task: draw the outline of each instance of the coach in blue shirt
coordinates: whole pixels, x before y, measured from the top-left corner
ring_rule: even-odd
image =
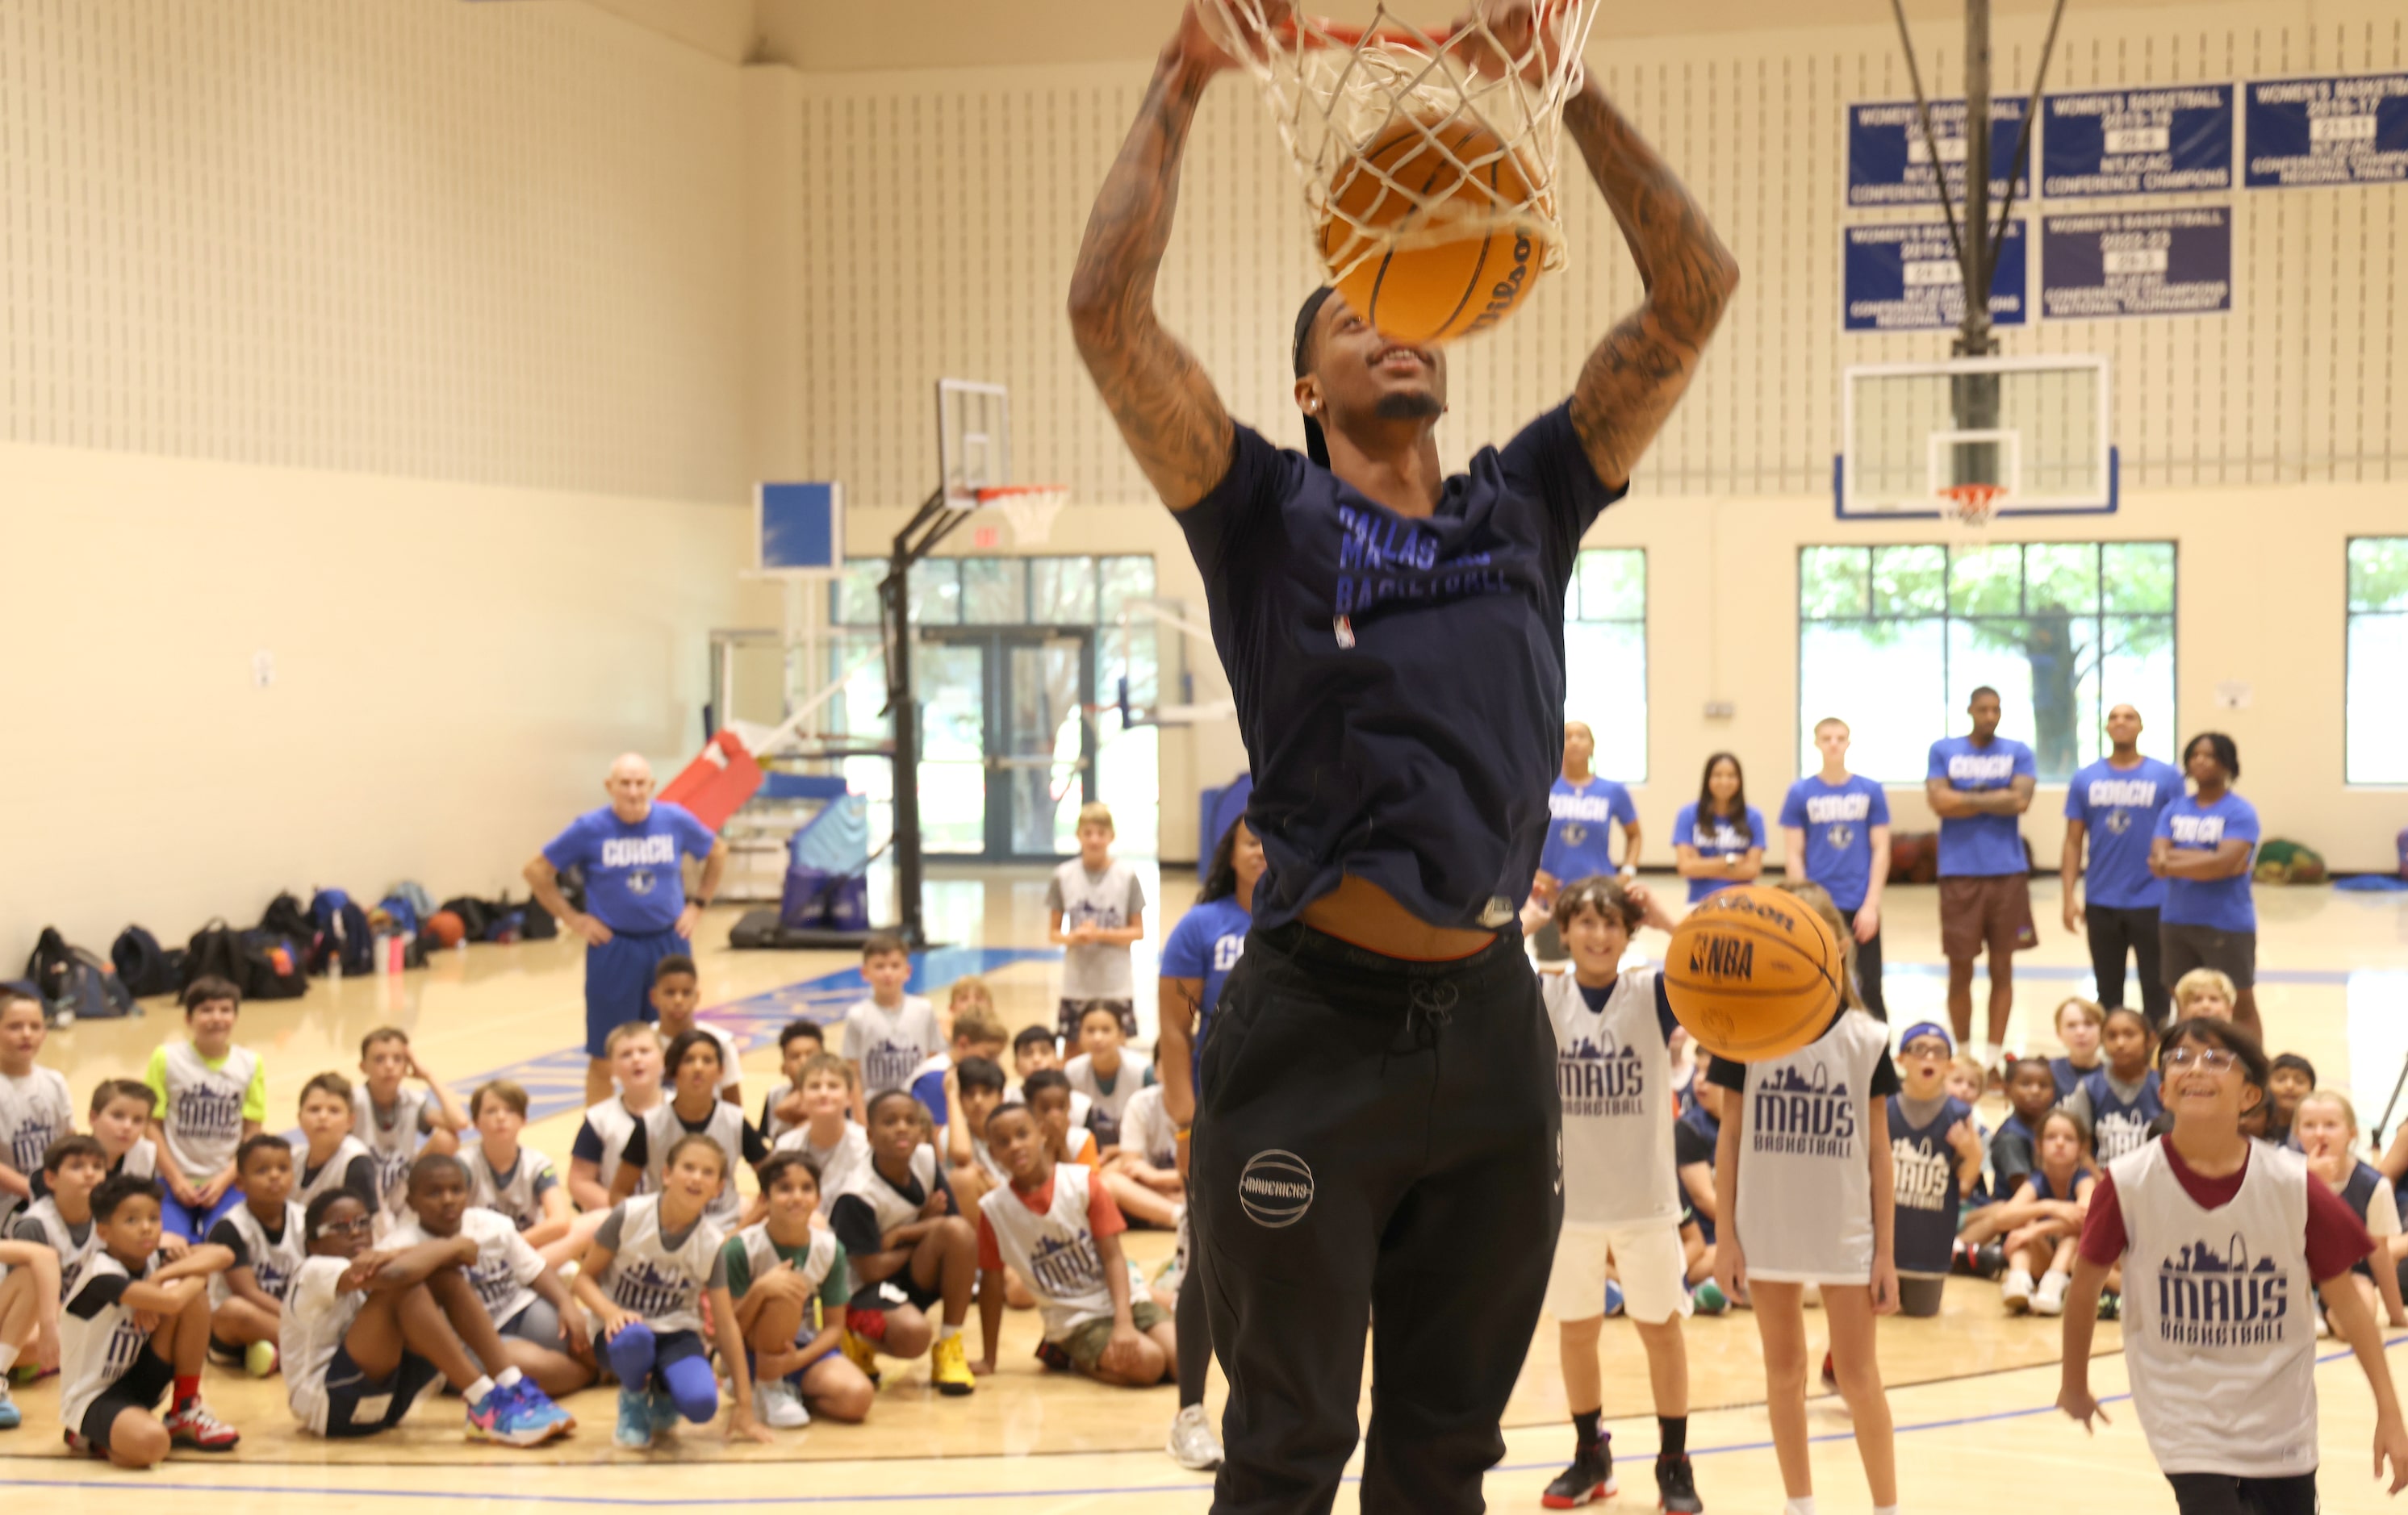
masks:
[[[586,942],[587,1107],[609,1098],[612,1081],[605,1053],[608,1036],[621,1023],[658,1019],[649,998],[654,966],[663,957],[685,951],[701,911],[716,894],[727,853],[726,843],[680,805],[653,801],[653,775],[645,758],[630,752],[615,760],[604,785],[610,803],[579,816],[523,870],[538,904]],[[558,886],[559,873],[573,866],[583,869],[586,911],[570,907]],[[687,856],[704,859],[696,900],[687,899],[681,863]]]
[[[2227,734],[2212,731],[2195,736],[2184,750],[2185,767],[2196,793],[2175,795],[2157,817],[2148,866],[2167,886],[2161,919],[2161,973],[2169,992],[2187,973],[2201,966],[2224,972],[2236,987],[2232,1019],[2254,1036],[2263,1036],[2253,987],[2257,924],[2251,877],[2254,854],[2261,834],[2258,811],[2229,787],[2241,775],[2236,745]]]
[[[1973,1047],[1985,1067],[1995,1067],[2013,1003],[2012,953],[2038,944],[2029,904],[2028,872],[2018,819],[2029,808],[2036,786],[2036,761],[2029,746],[1996,735],[2002,706],[1995,688],[1975,688],[1968,707],[1972,730],[1968,736],[1942,738],[1929,748],[1926,795],[1941,822],[1938,844],[1942,948],[1949,966],[1948,1007],[1959,1046],[1969,1043],[1971,1030],[1971,983],[1976,962],[1987,948],[1990,986],[1986,1040]]]
[[[1635,876],[1643,836],[1632,796],[1625,784],[1594,775],[1590,765],[1597,746],[1593,731],[1585,722],[1565,722],[1562,769],[1548,795],[1549,827],[1533,888],[1533,899],[1550,907],[1558,890],[1565,884],[1594,876]],[[1550,918],[1541,925],[1533,939],[1541,963],[1569,961],[1569,953]],[[1618,826],[1624,839],[1624,855],[1618,868],[1612,856],[1612,836]]]
[[[1780,813],[1784,835],[1787,878],[1819,884],[1850,922],[1856,946],[1857,981],[1867,1011],[1885,1022],[1881,928],[1881,900],[1889,869],[1892,822],[1882,785],[1849,771],[1844,761],[1851,743],[1848,723],[1835,717],[1817,722],[1813,737],[1823,759],[1819,771],[1792,784]]]
[[[2100,1005],[2108,1009],[2123,1006],[2127,954],[2137,957],[2143,1008],[2154,1027],[2165,1028],[2171,1002],[2159,970],[2160,909],[2166,894],[2166,883],[2150,872],[2149,856],[2158,814],[2184,791],[2183,775],[2173,765],[2142,755],[2136,744],[2144,723],[2132,705],[2121,704],[2109,710],[2105,723],[2112,752],[2077,771],[2069,785],[2064,810],[2066,829],[2060,865],[2063,923],[2069,933],[2086,929]],[[2088,851],[2086,899],[2083,887],[2086,839]]]

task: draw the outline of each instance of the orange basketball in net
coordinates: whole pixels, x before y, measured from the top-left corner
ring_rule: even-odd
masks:
[[[1529,229],[1498,226],[1496,217],[1529,201],[1531,178],[1525,164],[1484,124],[1462,119],[1429,124],[1405,119],[1390,124],[1335,177],[1319,248],[1348,304],[1393,341],[1418,344],[1443,343],[1493,326],[1515,309],[1539,279],[1544,249]]]
[[[1741,886],[1712,894],[1678,923],[1662,973],[1668,999],[1676,1017],[1700,1045],[1717,1056],[1749,1063],[1782,1056],[1813,1041],[1828,1026],[1842,1000],[1844,960],[1840,944],[1818,914],[1795,896],[1770,886]]]

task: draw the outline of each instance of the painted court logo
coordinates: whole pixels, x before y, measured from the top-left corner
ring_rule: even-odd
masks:
[[[2281,1338],[2288,1309],[2288,1278],[2269,1255],[2250,1264],[2246,1241],[2235,1232],[2224,1255],[2197,1240],[2159,1262],[2157,1270],[2157,1332],[2162,1341],[2178,1346],[2213,1349],[2272,1344]]]
[[[1283,1150],[1269,1150],[1255,1154],[1243,1168],[1238,1185],[1240,1203],[1250,1219],[1269,1229],[1284,1228],[1300,1221],[1309,1209],[1315,1193],[1311,1167],[1297,1155]]]

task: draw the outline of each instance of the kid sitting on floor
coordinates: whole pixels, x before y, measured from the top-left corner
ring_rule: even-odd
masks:
[[[430,1152],[416,1161],[408,1179],[406,1218],[387,1238],[388,1250],[403,1249],[425,1240],[448,1240],[464,1236],[476,1244],[477,1255],[463,1270],[500,1338],[502,1365],[519,1369],[555,1400],[589,1385],[596,1376],[588,1323],[559,1275],[526,1241],[508,1218],[472,1203],[467,1169],[456,1157]],[[479,1351],[480,1364],[494,1372],[494,1363]]]
[[[2072,995],[2060,1003],[2054,1015],[2054,1028],[2066,1054],[2048,1061],[2056,1089],[2055,1098],[2060,1101],[2070,1096],[2082,1080],[2101,1066],[2100,1048],[2106,1011],[2094,1001]]]
[[[717,1095],[724,1076],[720,1044],[704,1032],[689,1029],[670,1043],[665,1061],[676,1089],[671,1100],[652,1109],[629,1134],[612,1186],[613,1202],[630,1197],[645,1179],[656,1189],[665,1176],[666,1154],[681,1136],[707,1136],[724,1154],[739,1154],[748,1169],[767,1159],[769,1150],[738,1107]],[[731,1166],[727,1181],[710,1206],[710,1220],[724,1231],[734,1230],[746,1208]]]
[[[1044,1068],[1028,1075],[1022,1087],[1025,1104],[1046,1133],[1054,1162],[1071,1162],[1094,1169],[1101,1168],[1100,1150],[1092,1131],[1077,1122],[1075,1112],[1076,1093],[1071,1089],[1065,1075],[1057,1068]]]
[[[758,1170],[767,1217],[727,1240],[724,1251],[729,1292],[737,1306],[738,1323],[752,1359],[755,1414],[763,1425],[776,1429],[806,1426],[813,1415],[855,1424],[867,1419],[874,1401],[874,1385],[842,1351],[848,1294],[846,1252],[832,1232],[814,1224],[820,1202],[819,1183],[804,1158],[790,1150],[775,1152]]]
[[[88,1108],[93,1137],[101,1145],[108,1159],[109,1177],[156,1178],[159,1149],[149,1134],[155,1109],[155,1096],[148,1086],[137,1079],[104,1079],[94,1089]]]
[[[156,1112],[151,1134],[164,1159],[160,1173],[167,1191],[161,1202],[165,1231],[196,1241],[236,1204],[235,1153],[243,1139],[261,1131],[265,1110],[264,1065],[255,1052],[234,1044],[233,1034],[240,1008],[240,991],[223,979],[205,977],[193,981],[181,997],[189,1039],[159,1046],[150,1055],[144,1080],[154,1095]]]
[[[2237,990],[2231,979],[2220,970],[2209,967],[2191,969],[2179,979],[2173,988],[2174,1012],[2178,1019],[2201,1018],[2229,1022],[2233,1019]]]
[[[689,1031],[698,1031],[717,1043],[721,1054],[722,1077],[719,1097],[742,1108],[740,1049],[733,1034],[723,1027],[696,1020],[701,999],[697,969],[693,958],[681,952],[663,957],[653,967],[649,1001],[658,1017],[656,1027],[665,1045]]]
[[[289,1406],[306,1432],[334,1440],[373,1436],[398,1424],[440,1382],[447,1382],[464,1397],[467,1437],[516,1448],[538,1446],[573,1429],[575,1422],[514,1366],[489,1377],[479,1364],[507,1360],[498,1336],[466,1274],[478,1264],[478,1245],[466,1236],[420,1241],[396,1252],[370,1251],[375,1216],[357,1194],[338,1187],[317,1195],[304,1214],[308,1254],[287,1294],[280,1345]]]
[[[358,1194],[372,1211],[381,1211],[377,1159],[354,1133],[354,1091],[350,1081],[340,1074],[329,1072],[313,1076],[303,1087],[298,1108],[298,1122],[306,1142],[298,1166],[296,1192],[290,1198],[306,1209],[320,1194],[340,1187]]]
[[[954,1091],[953,1072],[963,1061],[972,1058],[999,1062],[1007,1044],[1007,1032],[992,1009],[975,1002],[964,1003],[956,996],[949,1050],[932,1053],[915,1071],[909,1089],[928,1111],[935,1126],[946,1125]]]
[[[955,1206],[932,1148],[921,1142],[922,1109],[904,1090],[889,1090],[870,1101],[870,1164],[854,1173],[829,1210],[829,1224],[847,1251],[855,1287],[848,1309],[847,1356],[874,1382],[877,1352],[906,1358],[929,1350],[932,1384],[944,1395],[967,1395],[976,1388],[961,1333],[977,1271],[976,1233]],[[942,1303],[942,1326],[932,1332],[924,1312]]]
[[[109,1175],[104,1151],[94,1138],[70,1135],[54,1141],[40,1161],[44,1193],[31,1207],[11,1218],[9,1235],[15,1240],[44,1245],[55,1254],[59,1272],[58,1299],[73,1293],[82,1269],[98,1245],[91,1207],[92,1194]]]
[[[812,1058],[798,1073],[797,1108],[801,1122],[780,1138],[776,1148],[801,1155],[818,1180],[819,1207],[824,1217],[858,1172],[869,1165],[870,1151],[867,1129],[848,1119],[853,1097],[851,1065],[830,1053]]]
[[[587,1212],[606,1212],[613,1208],[613,1190],[622,1162],[622,1153],[634,1129],[663,1101],[663,1043],[654,1026],[637,1021],[612,1028],[606,1040],[606,1054],[618,1093],[588,1108],[573,1141],[568,1186],[577,1208]]]
[[[2051,1064],[2039,1058],[2024,1057],[2010,1065],[2006,1078],[2006,1092],[2011,1113],[1989,1141],[1990,1165],[1998,1196],[2010,1198],[2035,1164],[2039,1122],[2056,1104],[2058,1096]]]
[[[2298,1106],[2317,1087],[2316,1072],[2311,1061],[2297,1053],[2283,1053],[2273,1058],[2271,1065],[2267,1126],[2264,1138],[2278,1146],[2290,1145],[2297,1151],[2300,1145],[2294,1137],[2293,1129]]]
[[[953,1069],[953,1117],[945,1130],[947,1178],[964,1209],[973,1209],[988,1190],[1006,1179],[983,1140],[983,1122],[1003,1101],[1006,1081],[1000,1065],[992,1060],[982,1057],[967,1059]]]
[[[2095,1182],[2089,1130],[2080,1116],[2060,1107],[2041,1118],[2034,1166],[2021,1177],[2014,1193],[1978,1213],[1966,1233],[1972,1243],[2000,1237],[2008,1267],[2001,1283],[2001,1298],[2008,1313],[2056,1316],[2062,1313],[2074,1256],[2073,1250]]]
[[[60,1364],[59,1312],[62,1293],[58,1255],[43,1241],[0,1240],[0,1431],[16,1429],[22,1422],[22,1413],[10,1395],[9,1379],[22,1356],[37,1373],[55,1371]]]
[[[450,1154],[458,1151],[458,1135],[469,1122],[448,1090],[418,1064],[405,1031],[385,1026],[368,1033],[360,1045],[364,1081],[354,1092],[353,1134],[365,1141],[376,1160],[381,1226],[389,1226],[406,1217],[407,1175],[420,1151]],[[408,1079],[418,1079],[424,1087],[414,1089],[405,1086]]]
[[[1902,1088],[1888,1101],[1887,1113],[1894,1172],[1895,1256],[1899,1278],[1900,1313],[1919,1319],[1937,1315],[1955,1254],[1963,1200],[1980,1189],[1984,1153],[1970,1104],[1947,1093],[1942,1084],[1954,1052],[1954,1042],[1944,1026],[1928,1022],[1908,1027],[1899,1044],[1899,1065]]]
[[[824,1031],[813,1022],[798,1020],[788,1022],[778,1034],[782,1078],[770,1090],[765,1101],[761,1128],[764,1137],[775,1146],[787,1132],[800,1124],[804,1118],[798,1095],[800,1075],[805,1065],[826,1051]]]
[[[2295,1130],[2310,1169],[2357,1214],[2375,1246],[2374,1253],[2352,1265],[2352,1279],[2372,1311],[2379,1303],[2382,1319],[2393,1326],[2408,1325],[2408,1306],[2403,1306],[2393,1245],[2402,1229],[2391,1181],[2355,1154],[2358,1130],[2353,1104],[2338,1091],[2315,1091],[2298,1105]]]
[[[209,1280],[211,1353],[222,1361],[238,1363],[255,1379],[277,1371],[283,1303],[307,1254],[303,1207],[291,1200],[294,1180],[292,1149],[284,1137],[264,1134],[246,1138],[236,1158],[245,1203],[213,1226],[208,1241],[228,1251],[232,1263]]]
[[[116,1466],[138,1470],[158,1465],[175,1446],[210,1453],[231,1451],[239,1435],[210,1413],[199,1394],[209,1323],[207,1279],[232,1262],[225,1249],[200,1244],[172,1263],[158,1251],[163,1201],[155,1180],[120,1177],[105,1180],[91,1196],[96,1245],[62,1309],[60,1415],[70,1451],[105,1457]],[[209,1129],[208,1121],[180,1122],[184,1136]],[[171,1410],[161,1418],[156,1408],[172,1388]],[[227,1060],[222,1053],[210,1071],[221,1071]]]
[[[993,1372],[1006,1304],[1003,1273],[1008,1265],[1036,1295],[1046,1342],[1061,1349],[1079,1372],[1107,1385],[1146,1388],[1176,1375],[1177,1347],[1172,1317],[1152,1299],[1132,1299],[1132,1277],[1118,1238],[1125,1226],[1109,1193],[1082,1166],[1054,1163],[1039,1123],[1026,1108],[998,1107],[990,1117],[988,1143],[1010,1178],[981,1201],[977,1237],[983,1353],[979,1371]]]
[[[66,1080],[59,1071],[39,1066],[36,1062],[48,1032],[41,1000],[21,989],[0,986],[0,1226],[13,1211],[30,1203],[43,1153],[55,1139],[73,1133],[73,1101]]]
[[[576,1236],[579,1222],[566,1190],[548,1156],[520,1144],[529,1105],[525,1090],[509,1080],[493,1080],[480,1087],[471,1096],[469,1113],[478,1137],[459,1154],[470,1183],[470,1203],[499,1213],[510,1221],[524,1241],[556,1268],[574,1258],[591,1237],[591,1225]]]
[[[2107,1012],[2101,1036],[2106,1065],[2085,1076],[2062,1107],[2082,1117],[2091,1127],[2099,1161],[2103,1165],[2141,1147],[2149,1139],[2149,1125],[2167,1109],[2159,1094],[2158,1075],[2150,1064],[2156,1037],[2141,1009],[2120,1007]]]

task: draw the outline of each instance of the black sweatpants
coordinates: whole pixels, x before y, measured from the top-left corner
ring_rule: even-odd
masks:
[[[1213,1510],[1219,1515],[1328,1511],[1356,1438],[1367,1319],[1372,1322],[1372,1408],[1360,1494],[1364,1509],[1433,1515],[1483,1510],[1482,1475],[1503,1456],[1499,1420],[1537,1326],[1562,1212],[1555,1039],[1519,936],[1509,933],[1471,958],[1442,964],[1404,964],[1294,924],[1250,934],[1242,959],[1224,985],[1201,1061],[1203,1087],[1190,1156],[1196,1245],[1203,1250],[1211,1342],[1230,1385]]]
[[[2284,1478],[2240,1478],[2225,1475],[2191,1473],[2167,1475],[2173,1488],[2180,1515],[2316,1515],[2318,1505],[2315,1473]]]
[[[1875,1019],[1885,1022],[1887,1019],[1883,989],[1883,946],[1881,935],[1877,929],[1870,940],[1855,943],[1859,992],[1866,1008]]]
[[[2088,906],[2084,912],[2086,935],[2101,1007],[2110,1009],[2124,1006],[2127,952],[2137,956],[2143,1008],[2152,1026],[2161,1030],[2166,1027],[2172,1001],[2160,975],[2160,924],[2158,909]]]

